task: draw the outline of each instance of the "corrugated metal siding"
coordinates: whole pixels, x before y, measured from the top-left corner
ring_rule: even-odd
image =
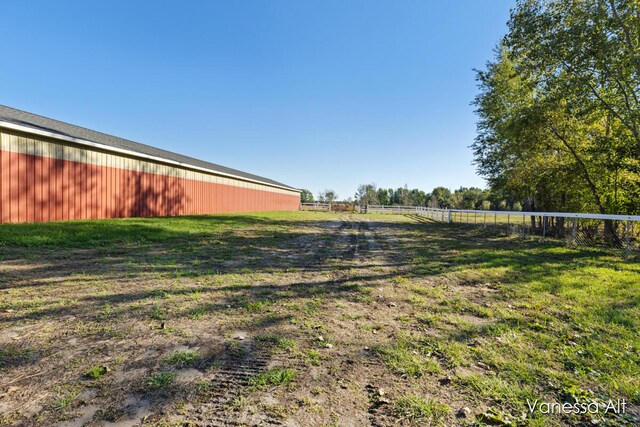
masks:
[[[0,222],[30,222],[148,216],[173,216],[177,215],[275,210],[297,210],[299,205],[299,194],[292,191],[230,179],[165,165],[88,150],[25,134],[1,130],[0,135]]]

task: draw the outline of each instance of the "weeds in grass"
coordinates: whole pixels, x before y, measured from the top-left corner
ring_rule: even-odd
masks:
[[[440,298],[444,295],[444,291],[442,287],[437,286],[429,284],[425,285],[417,285],[417,284],[410,287],[411,291],[419,295],[430,298]]]
[[[417,314],[416,318],[418,321],[426,326],[431,327],[435,326],[442,322],[443,316],[436,313],[425,312]]]
[[[303,308],[303,312],[308,315],[312,315],[317,313],[320,309],[322,305],[322,300],[320,299],[316,299],[309,301]]]
[[[231,410],[238,410],[248,404],[248,398],[245,396],[239,396],[230,401],[228,405]]]
[[[197,352],[193,351],[175,351],[165,359],[165,362],[174,365],[178,367],[183,367],[194,363],[199,360],[199,356]]]
[[[260,344],[266,345],[279,350],[286,351],[292,351],[296,349],[298,344],[296,340],[292,338],[286,338],[276,335],[262,335],[256,337],[256,341]]]
[[[274,303],[274,301],[270,300],[257,300],[259,301],[254,301],[246,303],[244,307],[245,310],[249,313],[258,313],[262,312],[268,308],[268,307]]]
[[[157,390],[165,388],[172,384],[175,379],[176,374],[173,372],[161,372],[147,378],[145,382],[145,388],[148,390]]]
[[[154,306],[149,313],[149,315],[152,319],[159,320],[166,320],[167,318],[167,310],[163,308],[156,306]]]
[[[445,418],[450,411],[448,406],[437,402],[429,398],[423,398],[413,395],[409,395],[396,400],[393,404],[393,412],[396,417],[414,422],[418,422],[422,425],[428,425],[435,426],[444,425]]]
[[[200,381],[202,382],[198,382],[195,386],[196,391],[201,393],[205,393],[214,388],[214,384],[210,381]]]
[[[253,387],[259,389],[270,387],[277,387],[291,383],[298,373],[294,370],[285,368],[275,368],[256,374],[249,379],[249,384]]]
[[[404,338],[391,345],[386,345],[376,346],[374,349],[382,358],[385,364],[393,371],[399,374],[414,377],[420,377],[427,374],[439,373],[441,369],[436,360],[433,359],[429,353],[416,342],[411,341],[408,339]]]
[[[287,420],[289,412],[285,406],[278,404],[262,404],[261,407],[264,412],[271,417],[280,420]]]
[[[322,360],[326,358],[327,357],[318,351],[313,349],[309,349],[304,352],[305,358],[305,362],[310,365],[316,366],[320,366],[322,362]]]
[[[106,325],[101,322],[85,322],[80,320],[75,324],[74,331],[78,336],[82,337],[86,337],[94,335],[98,335],[107,338],[111,338],[122,337],[126,335],[126,331],[117,329],[116,327],[110,325]]]
[[[60,386],[56,388],[56,393],[57,397],[52,405],[52,409],[59,410],[64,409],[68,407],[76,400],[80,393],[77,387]]]
[[[171,291],[166,290],[162,289],[155,289],[151,291],[150,295],[152,298],[161,299],[167,299],[171,297]]]
[[[234,339],[230,339],[226,341],[226,348],[228,352],[236,356],[241,358],[245,357],[249,354],[249,350],[239,341]]]
[[[107,374],[109,370],[107,367],[103,365],[98,365],[100,366],[95,366],[88,370],[85,374],[86,378],[95,380]]]
[[[495,376],[475,374],[471,374],[466,376],[457,378],[456,382],[466,388],[486,398],[500,402],[504,405],[513,409],[526,411],[526,400],[533,401],[539,398],[534,390],[524,384],[520,384],[505,380]]]
[[[191,312],[190,317],[194,319],[199,319],[203,317],[207,312],[207,308],[208,307],[202,306],[195,309]]]

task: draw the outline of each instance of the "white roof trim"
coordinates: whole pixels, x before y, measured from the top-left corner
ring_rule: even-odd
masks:
[[[174,165],[215,175],[227,177],[243,181],[251,182],[282,189],[294,192],[301,193],[301,190],[291,188],[235,175],[204,168],[189,164],[133,151],[110,146],[105,144],[98,143],[53,132],[46,131],[12,123],[0,120],[0,126],[6,128],[47,137],[70,142],[95,148],[106,151],[115,152],[131,156]]]

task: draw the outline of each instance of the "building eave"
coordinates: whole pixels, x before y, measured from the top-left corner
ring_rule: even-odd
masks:
[[[209,174],[233,179],[241,181],[250,182],[294,192],[301,193],[301,190],[285,186],[281,186],[276,184],[253,179],[197,166],[173,160],[141,153],[91,141],[62,134],[13,123],[8,121],[0,120],[0,127],[26,133],[33,134],[80,145],[104,151],[126,155],[131,157],[149,160],[205,173]]]

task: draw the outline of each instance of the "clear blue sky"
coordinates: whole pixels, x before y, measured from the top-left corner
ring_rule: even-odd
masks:
[[[293,186],[307,188],[315,194],[325,188],[334,188],[342,199],[353,195],[358,184],[371,182],[387,187],[409,186],[429,191],[434,187],[484,186],[484,181],[476,175],[469,146],[475,136],[475,118],[470,104],[476,92],[473,68],[482,68],[504,32],[512,1],[453,1],[289,0],[174,2],[150,1],[113,1],[93,2],[85,1],[4,1],[0,31],[4,46],[0,71],[0,103],[275,179]]]

